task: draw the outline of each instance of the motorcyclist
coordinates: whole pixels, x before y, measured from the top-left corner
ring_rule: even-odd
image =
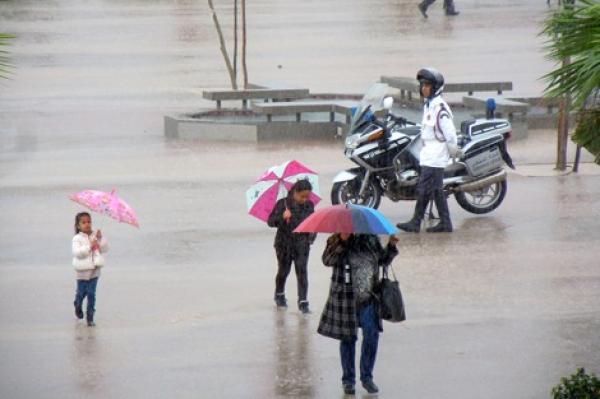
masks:
[[[457,152],[457,140],[456,131],[453,121],[453,116],[449,106],[441,97],[444,86],[444,79],[441,73],[432,68],[425,68],[418,71],[417,78],[420,84],[420,95],[425,99],[422,122],[421,137],[423,144],[420,154],[420,174],[417,189],[417,201],[412,219],[408,222],[396,224],[398,228],[405,231],[418,233],[429,201],[433,197],[440,216],[440,221],[436,226],[427,228],[427,232],[452,232],[452,226],[446,197],[443,190],[443,179],[444,169],[448,164],[451,156]]]

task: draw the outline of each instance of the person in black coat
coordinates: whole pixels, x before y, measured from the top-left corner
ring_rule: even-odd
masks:
[[[275,301],[277,306],[281,308],[287,307],[287,301],[285,295],[285,283],[291,269],[292,262],[294,263],[298,287],[298,306],[301,312],[309,314],[309,304],[307,298],[308,284],[307,269],[310,247],[315,240],[316,234],[304,233],[292,233],[314,211],[314,205],[309,198],[312,191],[312,186],[308,180],[299,180],[291,188],[286,198],[280,199],[271,213],[268,220],[268,226],[277,228],[274,245],[278,262],[278,270],[275,280]]]
[[[398,241],[394,235],[390,237],[388,244],[384,249],[376,235],[361,234],[355,235],[341,233],[332,235],[328,240],[322,258],[324,265],[333,268],[329,295],[319,323],[318,333],[324,336],[340,340],[340,353],[343,372],[342,381],[344,393],[355,395],[355,349],[359,326],[362,330],[363,339],[361,347],[360,370],[360,379],[364,388],[370,393],[378,393],[378,388],[373,381],[373,373],[378,347],[379,333],[383,330],[378,302],[375,294],[379,280],[379,266],[389,266],[398,252],[396,245]]]

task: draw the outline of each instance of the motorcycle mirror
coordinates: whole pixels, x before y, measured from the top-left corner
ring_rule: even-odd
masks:
[[[392,109],[393,103],[394,101],[392,97],[385,97],[383,101],[383,108],[389,111],[390,110]]]

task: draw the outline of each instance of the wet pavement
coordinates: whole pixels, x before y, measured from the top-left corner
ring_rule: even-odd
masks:
[[[292,306],[286,311],[276,311],[272,302],[275,262],[272,242],[275,232],[245,214],[244,190],[266,167],[295,157],[320,172],[325,203],[334,173],[348,166],[339,144],[223,144],[168,141],[162,135],[162,114],[175,109],[189,110],[197,99],[185,93],[186,86],[225,84],[210,24],[202,25],[200,2],[165,2],[46,2],[0,2],[2,24],[23,33],[14,49],[19,74],[0,91],[0,369],[0,398],[220,397],[225,398],[342,398],[337,342],[317,335],[316,328],[328,289],[330,271],[320,263],[325,237],[320,236],[313,248],[309,265],[311,315],[303,316]],[[587,163],[585,175],[539,177],[534,173],[510,174],[508,195],[500,208],[485,217],[468,214],[449,200],[456,231],[450,235],[400,235],[400,255],[393,263],[406,300],[408,320],[398,325],[386,323],[374,376],[384,398],[548,398],[551,387],[580,366],[600,374],[600,271],[597,253],[600,241],[600,177],[595,166]],[[420,25],[398,24],[396,35],[428,37],[427,45],[455,43],[460,48],[482,41],[468,32],[530,34],[537,29],[523,22],[540,17],[545,2],[509,2],[502,7],[469,0],[458,4],[464,13],[452,23],[432,9],[428,30],[410,6],[406,18],[396,2],[383,1],[372,9],[356,1],[312,19],[320,2],[297,3],[264,1],[255,5],[263,28],[254,32],[269,55],[253,63],[254,70],[275,59],[279,48],[294,44],[305,51],[285,53],[297,62],[285,78],[324,90],[341,88],[343,79],[356,91],[392,69],[390,65],[367,69],[361,56],[354,65],[351,46],[342,48],[348,34],[358,48],[376,53],[368,44],[380,38],[417,47],[381,28],[369,31],[368,21],[395,16]],[[66,196],[85,187],[107,190],[114,188],[138,210],[140,231],[95,215],[94,226],[102,228],[112,245],[98,289],[97,328],[91,329],[76,321],[71,311],[75,285],[70,256],[73,215],[80,209]],[[539,53],[524,51],[537,46],[537,37],[513,42],[515,53],[532,57],[527,69],[499,65],[495,57],[505,39],[497,34],[500,47],[484,55],[476,46],[472,56],[488,60],[501,79],[515,79],[537,91],[535,78],[545,65]],[[555,149],[547,131],[508,146],[521,169],[550,171]],[[330,81],[334,57],[328,57],[314,74],[301,74],[309,50],[318,54],[333,42],[352,67]],[[409,219],[414,204],[385,202],[380,209],[393,221]],[[286,31],[292,11],[299,11],[299,23],[287,31],[288,39],[269,45],[268,28]],[[292,39],[296,33],[314,30],[315,35],[332,30],[331,38],[321,44],[308,37],[302,46]],[[412,71],[424,56],[412,51],[405,68]],[[295,303],[295,277],[289,277],[287,290],[290,303]],[[497,20],[490,29],[481,19],[494,9]],[[335,18],[362,21],[354,31]],[[357,79],[364,70],[372,70],[372,77]],[[394,60],[400,53],[391,51],[384,56]],[[106,35],[91,34],[105,28]],[[357,397],[367,396],[359,387]]]

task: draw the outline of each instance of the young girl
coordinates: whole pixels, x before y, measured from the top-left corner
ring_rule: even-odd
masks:
[[[309,304],[307,300],[308,281],[307,274],[307,268],[310,246],[316,238],[316,234],[300,233],[292,233],[308,216],[314,212],[314,205],[309,198],[312,191],[312,186],[308,180],[299,180],[291,188],[286,198],[280,199],[271,213],[268,222],[268,226],[277,228],[274,245],[278,262],[278,270],[275,281],[275,302],[278,307],[283,308],[287,307],[287,301],[285,297],[285,283],[291,269],[292,262],[294,262],[298,287],[298,308],[303,313],[309,313]]]
[[[82,307],[84,298],[87,297],[86,319],[89,327],[95,326],[94,320],[96,287],[100,273],[100,269],[104,264],[104,259],[102,254],[108,251],[108,244],[100,229],[93,233],[92,228],[92,223],[90,214],[86,212],[81,212],[76,215],[75,220],[75,235],[72,241],[73,263],[77,276],[77,290],[74,304],[75,308],[75,314],[78,319],[83,319],[83,312]]]

